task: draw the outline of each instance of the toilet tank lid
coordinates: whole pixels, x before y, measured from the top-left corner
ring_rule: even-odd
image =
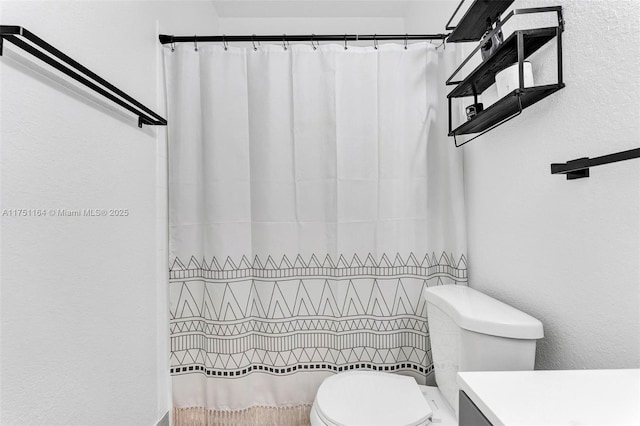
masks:
[[[491,297],[469,287],[460,285],[442,285],[425,289],[423,294],[428,304],[432,304],[446,313],[461,328],[479,333],[503,337],[519,339],[538,339],[544,336],[542,323],[538,320],[529,315]]]

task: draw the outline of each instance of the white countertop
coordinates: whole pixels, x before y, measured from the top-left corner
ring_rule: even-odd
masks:
[[[640,369],[616,370],[549,370],[501,372],[459,372],[457,380],[460,387],[494,426],[531,425],[529,426],[556,425],[640,425]]]

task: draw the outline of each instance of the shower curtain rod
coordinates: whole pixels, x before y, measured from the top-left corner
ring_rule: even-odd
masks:
[[[354,34],[318,35],[314,34],[300,35],[289,35],[285,34],[279,35],[229,35],[207,36],[179,36],[160,34],[159,39],[161,44],[181,43],[188,42],[192,43],[203,42],[220,42],[224,43],[231,42],[289,42],[352,41],[373,40],[378,41],[401,40],[445,40],[450,34],[398,34],[394,35],[376,34],[362,35]]]

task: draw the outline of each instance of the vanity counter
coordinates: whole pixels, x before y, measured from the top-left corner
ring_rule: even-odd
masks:
[[[640,369],[612,369],[608,370],[548,370],[524,371],[460,372],[457,379],[460,388],[493,426],[533,425],[640,425]]]

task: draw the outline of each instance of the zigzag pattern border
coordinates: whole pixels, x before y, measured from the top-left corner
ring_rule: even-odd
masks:
[[[238,263],[227,257],[223,265],[215,258],[199,261],[192,255],[187,265],[176,256],[170,270],[170,285],[175,286],[171,310],[171,375],[202,374],[211,378],[235,378],[257,372],[274,375],[286,375],[307,370],[338,372],[355,369],[367,369],[377,371],[411,371],[429,374],[433,369],[428,338],[425,301],[414,298],[427,287],[446,283],[465,284],[467,280],[467,262],[463,254],[458,259],[444,251],[438,259],[434,253],[425,255],[420,262],[413,252],[404,258],[398,253],[392,259],[384,253],[378,261],[369,253],[364,261],[355,253],[349,263],[342,254],[337,261],[325,254],[322,264],[314,253],[307,262],[298,254],[292,263],[285,254],[278,263],[269,255],[264,262],[256,255],[251,263],[245,255]],[[369,349],[361,357],[349,352],[356,347]],[[313,282],[316,287],[314,298],[310,298],[306,286]],[[242,299],[235,299],[236,285],[241,285]],[[409,355],[399,353],[398,343],[410,350]],[[311,355],[295,354],[305,348],[316,351]],[[333,285],[343,286],[344,291],[333,294]],[[404,279],[408,279],[412,290],[407,294]],[[197,286],[193,294],[190,286]],[[247,354],[253,354],[247,361]]]
[[[435,253],[425,255],[421,262],[412,251],[404,260],[398,252],[392,263],[384,253],[378,262],[369,252],[363,263],[358,255],[354,254],[350,262],[341,254],[335,262],[328,253],[321,263],[314,253],[306,262],[299,254],[292,263],[285,254],[278,263],[269,255],[264,262],[256,255],[251,263],[246,256],[242,256],[239,262],[234,262],[230,257],[226,258],[222,266],[215,256],[208,263],[204,258],[200,261],[192,255],[187,265],[178,257],[174,258],[169,270],[170,280],[176,280],[194,278],[221,280],[254,278],[277,279],[308,276],[337,278],[362,275],[388,277],[386,276],[405,275],[430,276],[444,275],[452,277],[457,281],[467,281],[467,260],[463,254],[456,262],[454,255],[443,252],[438,260]]]
[[[256,280],[250,279],[251,291],[243,304],[238,302],[228,282],[216,283],[219,287],[224,286],[224,290],[219,303],[214,303],[215,298],[209,290],[209,286],[214,284],[208,282],[203,286],[202,294],[196,299],[189,289],[189,283],[177,279],[170,284],[180,285],[180,293],[175,303],[171,303],[170,320],[191,320],[199,316],[204,321],[227,322],[231,321],[235,323],[254,320],[281,320],[306,319],[310,317],[318,317],[318,319],[348,319],[352,317],[388,318],[400,315],[408,315],[426,319],[426,301],[420,300],[414,305],[409,298],[402,282],[402,278],[391,278],[393,282],[397,280],[394,298],[387,303],[380,289],[379,283],[380,279],[364,278],[373,281],[369,297],[364,299],[360,298],[353,284],[357,279],[350,280],[343,298],[337,300],[331,289],[328,280],[324,280],[323,290],[318,303],[314,303],[310,298],[303,279],[299,279],[296,288],[293,310],[284,299],[278,281],[274,281],[269,303],[266,308],[256,289]],[[422,291],[429,286],[426,277],[420,277]],[[430,277],[437,280],[437,285],[442,284],[442,277]],[[243,310],[242,305],[246,306]]]

